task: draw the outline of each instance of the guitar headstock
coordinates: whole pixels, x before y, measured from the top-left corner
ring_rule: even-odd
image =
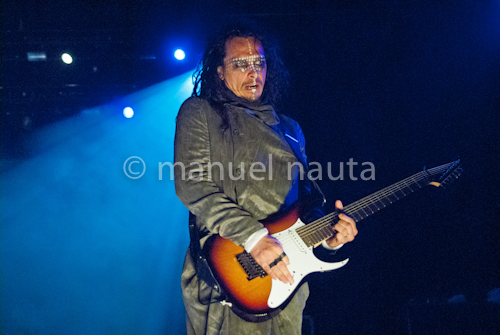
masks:
[[[452,182],[460,176],[463,170],[462,169],[460,159],[458,159],[458,160],[454,162],[447,168],[445,172],[441,174],[439,178],[435,181],[430,182],[430,186],[431,185],[438,187],[443,187],[443,188]]]

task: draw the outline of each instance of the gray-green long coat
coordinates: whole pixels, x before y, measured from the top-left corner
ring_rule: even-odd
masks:
[[[177,196],[195,216],[202,247],[209,235],[218,234],[242,246],[250,235],[263,227],[261,220],[280,211],[284,211],[299,199],[310,195],[310,181],[299,182],[300,176],[297,163],[301,162],[296,156],[276,123],[281,121],[287,134],[298,142],[295,151],[300,152],[301,158],[306,163],[304,136],[298,124],[293,120],[282,115],[277,118],[271,106],[252,110],[236,104],[226,104],[227,122],[202,98],[192,97],[183,103],[178,114],[175,141],[175,183]],[[307,284],[303,285],[289,304],[277,317],[263,323],[248,323],[235,316],[228,308],[220,304],[202,305],[198,298],[216,299],[215,293],[202,281],[198,280],[189,249],[185,260],[181,283],[187,314],[188,334],[281,334],[299,334],[303,308],[308,295]],[[323,203],[316,198],[305,214],[311,218],[303,219],[306,223],[322,214],[316,208]]]

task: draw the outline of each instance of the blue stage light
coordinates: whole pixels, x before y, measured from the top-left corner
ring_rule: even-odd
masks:
[[[72,56],[67,53],[63,53],[65,54],[62,54],[61,58],[63,62],[67,64],[71,64],[73,61],[73,60]]]
[[[177,49],[176,51],[175,49],[174,56],[177,60],[181,60],[185,59],[185,52],[181,49]]]
[[[134,112],[132,108],[130,107],[125,107],[123,110],[123,115],[127,118],[132,118],[134,114]]]

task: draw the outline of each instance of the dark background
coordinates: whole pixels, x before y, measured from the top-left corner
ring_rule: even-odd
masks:
[[[200,57],[205,39],[225,21],[251,17],[279,39],[284,61],[290,72],[290,89],[278,110],[299,121],[306,136],[308,158],[326,167],[330,161],[333,175],[338,175],[339,163],[344,162],[344,180],[330,181],[326,176],[319,182],[332,208],[335,198],[347,204],[420,171],[425,165],[429,168],[461,158],[464,174],[447,189],[427,188],[359,224],[359,235],[349,248],[351,261],[342,269],[331,273],[311,275],[311,296],[305,314],[307,332],[313,327],[315,334],[390,334],[499,333],[499,207],[500,17],[500,1],[246,1],[184,2],[162,1],[4,1],[2,5],[2,168],[7,170],[13,163],[32,158],[37,154],[25,144],[36,131],[77,114],[84,109],[102,104],[192,70]],[[376,170],[375,180],[366,181],[359,179],[363,162],[372,162]],[[46,62],[27,62],[26,51],[46,51]],[[175,63],[170,51],[178,46],[186,48],[187,60]],[[360,165],[353,169],[358,180],[350,180],[346,163],[351,158]],[[70,52],[75,60],[72,67],[60,63],[61,52]],[[7,307],[3,306],[3,318],[9,320]]]

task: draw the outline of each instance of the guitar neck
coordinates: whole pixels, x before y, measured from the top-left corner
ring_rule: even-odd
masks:
[[[377,212],[382,209],[431,183],[431,177],[441,174],[449,169],[455,163],[451,162],[428,170],[421,171],[401,181],[363,198],[344,207],[343,212],[349,216],[356,222],[358,222]],[[338,212],[333,212],[296,230],[296,231],[308,247],[317,245],[337,233],[332,227],[338,222]]]

